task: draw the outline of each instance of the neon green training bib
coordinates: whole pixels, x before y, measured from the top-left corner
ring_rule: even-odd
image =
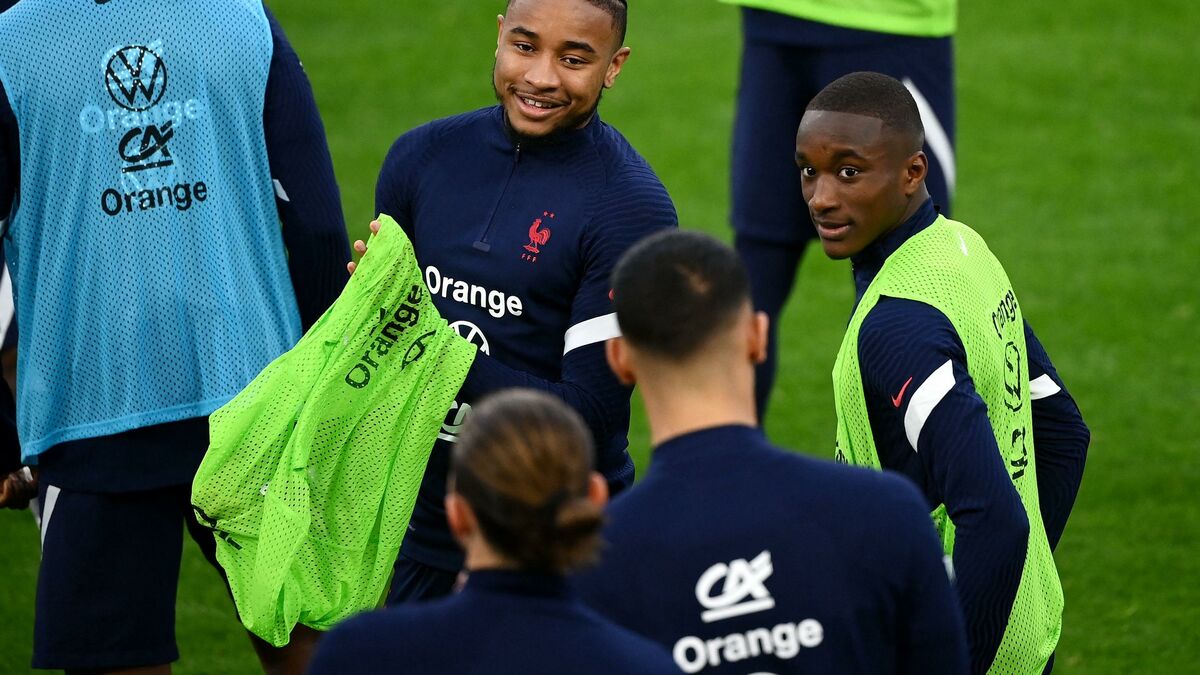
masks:
[[[945,37],[955,33],[957,16],[957,0],[721,0],[727,3],[765,10],[831,25],[860,30],[920,37]]]
[[[965,347],[969,375],[986,406],[996,442],[1027,515],[1029,531],[1022,577],[1002,641],[988,675],[1040,675],[1059,639],[1064,600],[1061,586],[1040,513],[1023,317],[1005,271],[981,237],[966,225],[939,216],[935,223],[912,237],[888,258],[856,308],[835,363],[833,376],[837,417],[837,459],[856,465],[881,468],[869,421],[858,357],[858,335],[863,321],[882,296],[914,300],[935,307],[948,318]],[[948,555],[954,552],[954,527],[943,504],[932,514]]]
[[[242,392],[210,417],[210,446],[194,480],[192,500],[199,519],[215,531],[218,560],[226,572],[239,615],[247,629],[275,646],[285,645],[296,622],[324,631],[356,612],[377,607],[384,594],[438,430],[473,361],[477,349],[456,334],[439,315],[429,297],[409,240],[393,219],[381,215],[381,231],[370,239],[370,249],[340,296],[294,348],[273,361]]]

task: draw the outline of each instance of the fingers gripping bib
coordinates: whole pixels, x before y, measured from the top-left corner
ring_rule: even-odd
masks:
[[[337,300],[292,349],[272,362],[237,397],[211,415],[210,447],[193,483],[193,505],[200,520],[215,531],[218,561],[225,568],[241,620],[250,631],[276,646],[286,644],[297,621],[324,631],[354,613],[379,605],[411,513],[431,449],[443,419],[473,362],[476,348],[458,336],[437,313],[424,284],[410,242],[392,218],[382,215],[380,232],[371,238],[369,251]]]

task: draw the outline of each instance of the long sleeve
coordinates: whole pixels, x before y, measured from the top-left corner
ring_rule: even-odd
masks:
[[[1034,446],[1040,508],[1051,550],[1055,549],[1061,537],[1081,484],[1090,440],[1090,432],[1076,403],[1067,390],[1040,341],[1026,321],[1025,333],[1029,364]]]
[[[276,204],[283,226],[283,239],[288,252],[290,273],[304,329],[310,327],[337,297],[348,279],[345,263],[350,259],[350,251],[341,204],[325,133],[311,88],[298,57],[275,19],[268,11],[274,46],[264,108],[264,126],[269,163],[276,193]]]
[[[877,445],[885,468],[896,468],[911,476],[922,488],[931,508],[943,502],[956,529],[953,559],[958,594],[962,604],[973,673],[985,673],[998,651],[1019,586],[1028,539],[1029,522],[998,448],[985,406],[966,369],[966,353],[950,322],[940,312],[923,303],[888,298],[880,302],[867,317],[860,332],[859,351],[866,398]],[[907,414],[913,401],[917,401],[925,416]]]

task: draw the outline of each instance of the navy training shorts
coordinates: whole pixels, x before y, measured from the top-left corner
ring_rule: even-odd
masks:
[[[59,488],[44,482],[38,488],[43,509],[42,558],[37,587],[33,664],[35,668],[84,669],[147,666],[171,663],[179,657],[175,637],[175,604],[185,526],[208,560],[216,565],[213,533],[196,522],[190,504],[190,483],[135,492],[101,493]]]

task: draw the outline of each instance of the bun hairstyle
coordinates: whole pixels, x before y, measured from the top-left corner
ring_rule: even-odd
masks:
[[[473,408],[453,453],[451,488],[471,505],[485,540],[498,552],[525,570],[563,574],[594,562],[599,550],[603,511],[588,498],[594,455],[592,435],[578,414],[559,399],[534,390],[512,389],[488,397]]]

